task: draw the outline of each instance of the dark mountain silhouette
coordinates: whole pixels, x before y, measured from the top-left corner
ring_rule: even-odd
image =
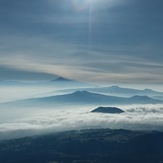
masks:
[[[113,96],[109,96],[95,93],[91,93],[87,91],[76,91],[76,92],[69,94],[54,96],[40,98],[36,98],[24,100],[20,100],[15,102],[11,102],[3,104],[0,105],[1,106],[6,107],[4,106],[9,106],[13,107],[14,105],[18,107],[18,106],[23,107],[27,106],[28,107],[33,106],[44,107],[51,106],[53,107],[57,105],[63,105],[65,106],[69,104],[74,105],[95,105],[117,105],[136,104],[162,104],[163,102],[163,101],[150,98],[151,97],[143,96],[134,96],[130,98],[126,98]]]
[[[97,113],[106,113],[117,114],[125,112],[124,111],[116,107],[99,107],[95,109],[90,112]]]
[[[149,132],[135,131],[123,130],[97,129],[92,130],[85,130],[71,131],[39,136],[27,137],[19,139],[0,141],[0,163],[27,163],[31,162],[46,163],[82,163],[106,163],[110,162],[115,163],[159,163],[163,162],[163,132]]]

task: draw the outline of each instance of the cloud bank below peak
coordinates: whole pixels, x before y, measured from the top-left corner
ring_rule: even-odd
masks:
[[[9,139],[17,137],[22,137],[30,135],[34,135],[61,131],[74,130],[85,129],[100,128],[104,128],[121,129],[119,128],[134,130],[155,130],[162,131],[163,129],[162,125],[163,121],[162,122],[163,116],[162,118],[163,109],[162,105],[135,105],[131,106],[125,106],[121,107],[125,112],[125,113],[114,115],[110,114],[90,113],[95,107],[84,108],[79,107],[75,109],[70,108],[62,109],[57,108],[52,110],[41,110],[36,108],[35,111],[29,109],[27,110],[19,110],[17,114],[12,114],[12,118],[7,119],[5,116],[5,122],[3,122],[4,117],[1,119],[0,128],[0,139],[9,138]],[[4,116],[3,112],[1,116]],[[7,116],[10,117],[9,113]]]

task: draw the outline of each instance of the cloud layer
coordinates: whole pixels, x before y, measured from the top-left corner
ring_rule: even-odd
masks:
[[[61,131],[74,130],[84,129],[97,128],[104,128],[121,129],[119,128],[134,130],[154,130],[163,131],[163,105],[147,105],[143,106],[135,105],[130,106],[120,107],[126,112],[121,114],[108,114],[94,113],[90,113],[91,110],[95,108],[95,106],[90,107],[86,107],[70,108],[56,108],[50,110],[46,108],[41,110],[40,109],[30,110],[31,109],[25,110],[19,110],[14,109],[11,114],[6,114],[5,118],[5,113],[1,111],[2,115],[4,119],[2,117],[0,124],[0,139],[20,137],[32,135],[42,134]]]

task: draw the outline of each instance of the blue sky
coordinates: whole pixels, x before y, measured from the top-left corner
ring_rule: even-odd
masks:
[[[57,75],[84,81],[115,84],[119,83],[132,84],[159,84],[163,83],[163,77],[162,73],[163,67],[163,9],[163,0],[34,0],[36,1],[28,0],[0,0],[0,80],[35,80],[52,79]]]

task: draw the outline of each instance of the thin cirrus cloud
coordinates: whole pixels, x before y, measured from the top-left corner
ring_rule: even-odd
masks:
[[[66,75],[66,70],[70,70],[69,71],[73,78],[77,77],[82,80],[84,77],[90,78],[90,80],[96,80],[94,77],[95,74],[101,76],[101,80],[105,80],[110,77],[113,79],[120,80],[125,83],[125,78],[129,81],[134,81],[143,80],[145,81],[155,79],[156,84],[161,82],[162,65],[158,62],[152,63],[151,59],[147,62],[143,56],[134,56],[134,62],[133,60],[133,56],[130,55],[131,52],[136,53],[134,47],[132,51],[131,46],[127,53],[125,49],[122,54],[123,49],[122,46],[119,50],[113,47],[107,48],[102,50],[95,48],[90,50],[88,47],[84,47],[79,45],[67,44],[60,43],[43,40],[36,38],[30,39],[23,42],[23,38],[19,38],[16,43],[10,37],[10,42],[7,48],[1,56],[1,65],[18,70],[17,75],[15,71],[15,77],[18,76],[20,71],[26,71],[51,74]],[[1,69],[1,78],[3,79],[5,72],[2,73],[3,69]],[[28,78],[30,74],[26,74],[24,78]],[[26,44],[29,44],[27,49]],[[121,53],[118,56],[117,53]],[[40,48],[40,44],[42,45]],[[35,44],[35,46],[32,45]],[[10,51],[11,49],[12,53]],[[156,76],[159,75],[159,77]]]
[[[11,2],[2,0],[0,4],[1,21],[0,32],[1,37],[0,42],[0,65],[22,71],[40,72],[60,75],[80,79],[100,81],[100,76],[102,81],[109,81],[115,77],[115,82],[135,82],[143,83],[147,81],[154,84],[159,83],[163,80],[161,76],[163,56],[162,55],[162,27],[163,25],[161,19],[162,12],[161,7],[163,5],[161,1],[146,1],[134,0],[130,1],[126,0],[120,1],[105,0],[99,1],[90,1],[91,4],[81,11],[77,11],[74,7],[75,0],[39,1],[21,1],[19,0]],[[23,78],[28,78],[25,74]],[[97,73],[97,79],[94,77]]]

